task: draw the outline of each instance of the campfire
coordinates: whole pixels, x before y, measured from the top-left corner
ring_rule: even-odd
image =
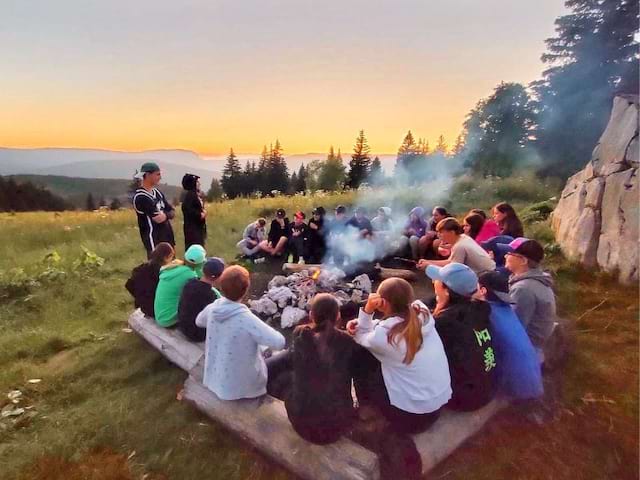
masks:
[[[360,305],[367,299],[372,290],[372,281],[368,275],[363,273],[355,277],[350,281],[346,281],[347,276],[343,271],[336,268],[327,268],[320,266],[315,266],[302,269],[299,265],[299,270],[289,275],[278,275],[273,277],[269,283],[267,291],[257,300],[249,300],[249,307],[264,320],[270,323],[280,321],[281,328],[291,328],[307,318],[311,300],[317,293],[330,293],[337,299],[341,306],[351,302]]]

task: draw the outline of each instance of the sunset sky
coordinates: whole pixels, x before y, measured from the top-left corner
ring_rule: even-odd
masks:
[[[279,138],[287,154],[326,151],[330,143],[349,152],[359,129],[364,129],[374,153],[394,153],[407,130],[434,143],[440,133],[452,144],[468,111],[500,81],[530,82],[540,76],[544,39],[552,35],[554,18],[564,13],[563,0],[540,0],[526,3],[509,0],[341,0],[195,0],[175,1],[153,0],[0,0],[0,147],[73,147],[133,150],[164,148],[192,149],[201,154],[220,154],[232,147],[239,153],[259,152],[264,144]]]

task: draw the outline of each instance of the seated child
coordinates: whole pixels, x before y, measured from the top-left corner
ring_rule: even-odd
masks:
[[[418,259],[420,254],[419,243],[420,239],[425,235],[427,224],[424,219],[425,211],[422,207],[415,207],[410,211],[409,218],[406,224],[400,243],[400,248],[402,254],[409,249],[411,256],[414,260]]]
[[[178,328],[186,337],[195,342],[201,342],[205,341],[206,330],[196,326],[195,321],[198,314],[208,305],[222,296],[216,287],[220,276],[223,272],[225,267],[224,261],[216,256],[207,260],[202,269],[203,274],[200,279],[190,279],[185,285],[183,289],[178,307]]]
[[[487,301],[491,308],[490,320],[491,324],[492,339],[496,350],[496,378],[501,389],[512,398],[519,400],[529,400],[539,398],[543,395],[543,387],[541,369],[537,354],[524,328],[510,305],[511,301],[507,277],[498,272],[488,272],[480,276],[478,280],[478,298]]]
[[[246,305],[241,303],[250,286],[250,274],[244,267],[232,266],[225,269],[220,278],[219,283],[223,297],[207,306],[196,318],[196,326],[206,329],[204,385],[223,400],[233,400],[245,398],[256,398],[266,393],[267,375],[267,368],[259,346],[266,346],[278,351],[285,347],[285,337],[269,326],[252,313]]]
[[[325,209],[321,206],[318,206],[312,212],[312,217],[308,222],[308,263],[322,263],[326,252],[326,245],[325,238],[326,230],[324,224]]]
[[[132,270],[131,276],[125,284],[125,287],[134,298],[134,304],[136,308],[140,308],[145,315],[150,317],[154,317],[154,302],[156,290],[159,280],[160,269],[171,262],[174,258],[175,254],[172,245],[166,242],[160,242],[151,253],[148,262],[139,265]]]
[[[351,428],[355,415],[351,393],[354,353],[358,346],[348,334],[335,328],[340,316],[340,307],[334,296],[325,293],[315,295],[312,301],[310,313],[310,324],[297,327],[294,331],[292,348],[266,360],[269,374],[268,393],[283,397],[288,416],[293,427],[300,436],[313,443],[324,444],[335,442],[342,434]],[[285,391],[274,392],[272,385],[277,385]]]
[[[366,215],[366,209],[363,206],[357,207],[352,218],[347,221],[347,225],[358,229],[362,237],[367,237],[372,234],[373,228],[371,222]]]
[[[262,251],[269,251],[269,247],[266,238],[265,230],[266,220],[263,218],[258,218],[257,220],[246,226],[246,227],[243,233],[243,238],[237,243],[237,247],[241,250],[244,255],[251,257]]]
[[[433,280],[437,304],[434,313],[436,329],[444,345],[450,371],[453,394],[448,404],[451,409],[462,411],[472,411],[480,408],[490,402],[495,393],[495,369],[497,365],[490,327],[490,306],[485,302],[472,299],[472,295],[476,292],[478,280],[476,275],[468,266],[458,263],[450,263],[444,267],[428,266],[425,274]]]
[[[366,349],[356,360],[355,385],[360,405],[371,405],[380,409],[395,431],[408,434],[424,431],[436,421],[442,408],[452,396],[451,381],[445,352],[432,315],[422,302],[414,300],[413,287],[406,281],[399,278],[391,278],[383,281],[375,294],[371,294],[364,308],[360,310],[358,319],[347,323],[347,331],[355,337],[356,342]],[[374,312],[381,312],[382,320],[373,320]]]
[[[293,263],[297,263],[300,261],[304,262],[307,252],[307,247],[309,227],[304,222],[306,217],[304,213],[299,211],[294,214],[294,222],[290,226],[290,234],[289,238],[290,248]]]
[[[285,209],[280,208],[276,210],[276,217],[271,221],[268,237],[268,245],[269,249],[268,252],[273,256],[280,256],[284,251],[288,240],[288,236],[290,232],[290,223],[286,215]]]
[[[161,269],[158,286],[156,292],[154,303],[155,317],[157,324],[163,327],[172,327],[177,323],[178,305],[184,285],[191,279],[196,279],[200,277],[202,273],[202,266],[206,259],[206,253],[203,247],[199,245],[192,245],[185,253],[184,262],[177,260],[166,266]]]
[[[478,243],[488,240],[492,238],[500,235],[500,228],[496,222],[491,219],[487,218],[486,213],[481,209],[471,209],[468,215],[476,214],[481,216],[483,220],[482,224],[477,236],[473,237]]]

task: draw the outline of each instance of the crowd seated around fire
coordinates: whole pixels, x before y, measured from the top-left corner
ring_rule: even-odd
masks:
[[[437,419],[444,408],[469,412],[485,406],[499,393],[535,407],[543,394],[542,373],[545,346],[556,325],[556,309],[551,276],[541,269],[545,250],[536,240],[525,238],[522,225],[509,203],[495,205],[490,219],[482,210],[471,210],[461,223],[442,207],[434,207],[428,219],[424,208],[415,206],[404,219],[395,217],[390,207],[380,206],[371,220],[365,208],[357,207],[351,216],[345,206],[337,206],[331,219],[320,205],[308,217],[299,210],[290,222],[284,209],[278,209],[266,232],[267,219],[259,218],[247,225],[237,246],[245,257],[254,259],[266,256],[297,262],[332,264],[339,267],[368,251],[367,261],[401,257],[433,282],[435,300],[430,303],[416,298],[412,285],[400,278],[387,278],[359,304],[359,314],[342,319],[339,300],[331,294],[317,294],[308,305],[308,318],[295,328],[288,349],[283,335],[260,318],[245,304],[252,279],[244,266],[226,266],[223,258],[208,258],[203,245],[192,244],[179,261],[170,243],[158,243],[146,262],[135,268],[126,284],[138,307],[161,327],[179,329],[190,341],[204,342],[205,360],[203,384],[224,401],[257,397],[268,393],[283,400],[292,426],[301,437],[318,444],[334,442],[361,418],[378,414],[393,432],[404,434],[427,430]],[[353,382],[358,408],[354,406],[351,389]],[[265,348],[277,352],[268,358]]]

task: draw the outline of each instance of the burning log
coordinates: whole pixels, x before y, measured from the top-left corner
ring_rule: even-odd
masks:
[[[417,277],[416,273],[410,270],[389,268],[377,266],[376,268],[379,270],[381,279],[393,278],[395,277],[404,279],[410,282],[414,282],[417,281]],[[302,272],[300,271],[308,270],[313,272],[320,271],[326,267],[321,264],[306,264],[284,263],[282,268],[284,272],[291,273]]]

